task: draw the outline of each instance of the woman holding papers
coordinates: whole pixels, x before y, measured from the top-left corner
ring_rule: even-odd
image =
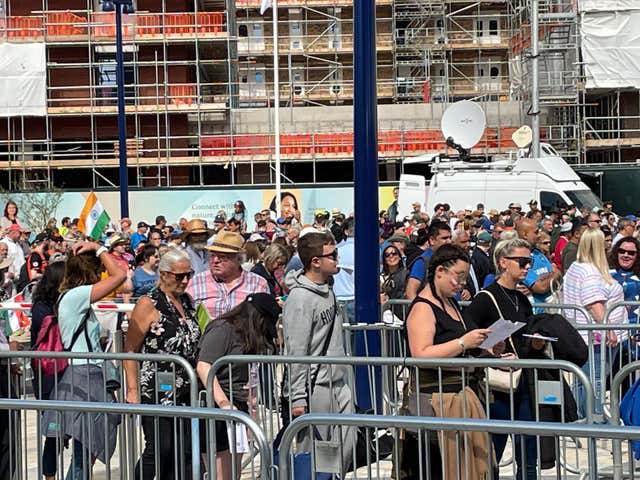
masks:
[[[184,291],[193,273],[188,255],[184,250],[170,249],[161,258],[158,265],[159,278],[157,287],[139,299],[132,313],[124,347],[126,353],[163,353],[182,356],[195,368],[200,334],[193,299]],[[141,422],[145,438],[145,448],[136,466],[135,479],[156,479],[174,478],[175,468],[180,471],[180,478],[190,470],[191,453],[184,452],[185,463],[175,462],[181,456],[180,445],[191,445],[190,437],[180,438],[181,432],[190,432],[188,419],[175,421],[169,417],[143,417]],[[190,405],[190,386],[188,377],[181,366],[172,363],[143,361],[138,378],[138,366],[136,361],[124,361],[126,377],[126,402],[169,405]]]
[[[267,354],[275,352],[276,326],[281,310],[273,295],[265,293],[255,293],[248,296],[243,302],[227,313],[208,323],[201,339],[197,367],[197,373],[202,383],[206,385],[212,365],[223,356],[234,355]],[[211,393],[216,407],[223,409],[236,409],[249,413],[248,402],[252,400],[248,396],[246,386],[249,381],[249,368],[245,365],[234,366],[224,365],[217,371],[213,381],[213,389]],[[236,478],[240,478],[242,454],[248,452],[248,442],[244,426],[236,424],[235,447],[231,448],[232,437],[227,433],[230,424],[223,422],[216,422],[216,479],[229,480],[233,478],[232,458],[234,458]],[[214,478],[210,472],[209,477]]]
[[[494,253],[494,258],[497,280],[484,290],[478,292],[471,304],[464,312],[465,321],[474,321],[479,327],[488,328],[500,319],[526,323],[534,313],[527,297],[516,288],[523,281],[532,263],[530,246],[527,241],[518,238],[497,243]],[[512,392],[506,393],[493,390],[494,401],[490,406],[490,419],[534,420],[533,406],[525,370],[521,376],[518,385]],[[516,443],[515,447],[517,467],[517,478],[531,480],[536,479],[536,442],[534,437],[526,437],[525,445],[526,465],[525,469],[521,453],[520,436],[516,436]],[[545,345],[544,341],[522,337],[523,329],[511,335],[505,342],[505,354],[513,358],[527,358],[531,348],[542,349]],[[506,447],[507,435],[491,435],[498,463]],[[514,411],[510,409],[512,394]]]
[[[438,248],[431,259],[427,273],[427,284],[414,300],[406,321],[405,332],[410,356],[416,358],[464,357],[484,342],[490,330],[476,328],[475,322],[465,320],[454,297],[462,289],[468,274],[470,262],[468,254],[458,246],[447,244]],[[458,467],[462,468],[461,478],[485,479],[490,477],[489,464],[491,449],[487,434],[475,432],[464,433],[465,440],[456,441],[455,432],[441,434],[437,437],[427,435],[420,444],[417,435],[407,431],[401,466],[405,478],[457,478]],[[479,379],[472,373],[456,369],[444,370],[421,368],[415,379],[415,372],[405,390],[405,407],[410,415],[431,415],[447,417],[485,418],[485,412],[477,395]],[[430,465],[430,472],[420,471],[419,465]],[[428,450],[421,450],[419,445],[429,446]]]

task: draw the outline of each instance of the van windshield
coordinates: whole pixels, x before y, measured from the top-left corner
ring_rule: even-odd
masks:
[[[564,192],[569,198],[574,205],[579,209],[586,207],[591,209],[595,207],[602,208],[602,203],[600,199],[590,190],[565,190]]]

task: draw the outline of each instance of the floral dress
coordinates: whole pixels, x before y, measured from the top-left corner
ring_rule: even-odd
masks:
[[[191,297],[186,293],[181,295],[180,299],[185,316],[183,319],[173,304],[160,289],[156,287],[147,295],[152,301],[159,314],[157,321],[153,322],[143,341],[141,353],[178,355],[184,358],[195,368],[197,360],[197,351],[200,338],[200,332],[197,322],[195,309]],[[167,362],[143,361],[140,371],[140,383],[141,399],[143,403],[156,403],[164,405],[189,404],[190,400],[190,385],[189,380],[183,368],[178,364]],[[164,379],[156,382],[156,371],[165,372]],[[166,388],[166,377],[170,378],[170,383],[176,383],[171,388]]]

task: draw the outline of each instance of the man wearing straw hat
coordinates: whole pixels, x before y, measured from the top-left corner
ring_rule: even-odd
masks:
[[[241,267],[244,241],[242,236],[237,233],[223,230],[217,235],[211,245],[205,246],[209,253],[209,267],[207,271],[197,273],[192,279],[188,286],[187,291],[198,305],[203,302],[212,320],[229,311],[246,299],[248,295],[255,293],[269,293],[269,288],[265,279],[253,273],[244,271]]]

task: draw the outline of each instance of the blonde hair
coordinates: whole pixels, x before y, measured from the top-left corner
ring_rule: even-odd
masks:
[[[582,235],[579,242],[576,261],[580,263],[587,263],[595,266],[602,276],[605,282],[609,284],[614,284],[615,280],[611,277],[605,250],[604,233],[598,228],[588,228]]]
[[[531,251],[531,247],[528,242],[522,239],[516,238],[511,238],[513,239],[502,240],[496,245],[494,249],[493,260],[495,268],[496,274],[498,277],[503,272],[500,266],[500,259],[506,257],[510,256],[514,253],[515,249],[521,248],[525,248]]]

